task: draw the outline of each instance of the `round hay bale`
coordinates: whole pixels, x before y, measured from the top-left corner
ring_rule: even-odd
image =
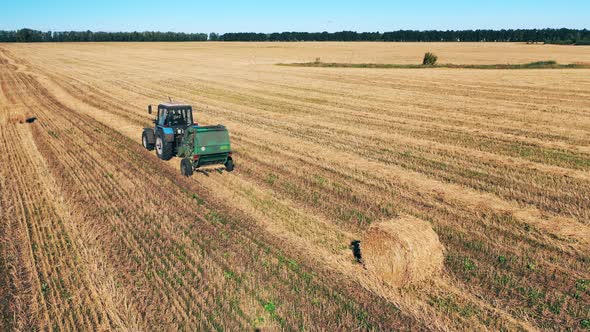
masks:
[[[444,248],[429,223],[423,220],[408,216],[404,216],[394,220],[373,224],[366,232],[362,241],[362,255],[367,269],[375,274],[384,282],[395,287],[401,287],[430,278],[439,274],[443,266],[444,258]]]

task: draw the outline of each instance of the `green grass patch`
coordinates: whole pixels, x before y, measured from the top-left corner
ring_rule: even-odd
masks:
[[[210,213],[206,215],[206,219],[212,223],[217,223],[226,224],[226,222],[227,222],[223,216],[214,211],[211,211]]]
[[[464,258],[463,263],[463,270],[466,272],[472,271],[477,269],[477,265],[473,261],[468,258]]]
[[[265,179],[265,182],[269,184],[269,185],[273,185],[278,179],[278,175],[271,173],[269,173]]]
[[[513,144],[509,146],[509,148],[512,155],[517,156],[534,161],[565,167],[572,167],[578,169],[590,168],[590,159],[585,155],[576,154],[570,151],[554,149],[547,149],[535,145],[517,144]]]
[[[273,319],[278,322],[283,329],[285,328],[286,324],[286,320],[278,315],[276,311],[277,309],[277,305],[272,301],[266,301],[261,303],[264,309],[272,318]]]
[[[576,283],[576,288],[581,291],[590,291],[590,279],[578,279]]]
[[[196,194],[192,194],[192,199],[194,199],[197,203],[198,204],[200,205],[204,204],[204,200],[201,198]]]
[[[355,209],[349,209],[345,210],[339,211],[339,216],[341,220],[349,222],[355,222],[360,225],[369,225],[373,221],[371,217],[368,216],[359,210]]]
[[[552,60],[547,60],[521,64],[452,64],[448,63],[444,64],[425,65],[421,64],[392,64],[370,63],[333,63],[317,62],[277,64],[281,66],[302,67],[342,68],[365,68],[388,69],[415,69],[438,68],[469,69],[505,69],[509,70],[514,69],[586,69],[590,68],[590,64],[583,64],[579,63],[569,64],[560,64]]]
[[[267,302],[263,305],[263,306],[266,312],[271,313],[269,314],[274,314],[276,310],[276,305],[271,301]]]
[[[313,180],[317,184],[322,186],[327,183],[327,179],[319,175],[314,175]]]
[[[428,302],[436,307],[441,311],[447,314],[457,313],[462,316],[468,318],[477,315],[481,314],[479,309],[470,304],[462,305],[456,302],[455,298],[451,295],[444,297],[437,297],[431,298]]]

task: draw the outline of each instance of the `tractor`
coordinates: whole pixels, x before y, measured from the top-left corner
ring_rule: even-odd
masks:
[[[198,167],[218,164],[224,165],[226,170],[231,172],[234,168],[228,130],[224,125],[200,126],[193,121],[192,106],[185,104],[166,103],[158,105],[156,117],[153,121],[155,128],[143,128],[142,143],[147,150],[155,150],[158,157],[163,160],[169,160],[175,156],[181,157],[180,169],[182,174],[190,177]],[[153,114],[152,105],[148,105],[148,113]]]

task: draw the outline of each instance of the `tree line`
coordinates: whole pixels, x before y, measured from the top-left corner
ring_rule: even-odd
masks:
[[[0,31],[0,42],[118,42],[135,41],[139,42],[162,41],[301,41],[374,41],[397,42],[541,42],[557,44],[590,44],[590,31],[586,29],[563,29],[524,29],[490,30],[449,30],[445,31],[435,30],[418,31],[414,30],[401,30],[389,32],[357,32],[353,31],[327,32],[292,32],[270,33],[250,33],[246,32],[218,34],[165,32],[146,31],[142,32],[100,32],[84,31],[46,32],[29,29],[22,29],[15,31]]]
[[[586,29],[580,30],[562,28],[564,29],[519,29],[497,30],[450,30],[446,31],[434,30],[421,31],[413,30],[402,30],[390,32],[366,32],[344,31],[331,33],[327,32],[312,33],[308,32],[288,32],[264,34],[260,33],[228,33],[221,35],[217,35],[215,40],[228,41],[374,41],[397,42],[538,42],[568,44],[574,44],[590,41],[590,31]]]
[[[140,32],[102,32],[82,31],[46,32],[29,29],[21,29],[16,31],[0,31],[0,42],[128,42],[132,41],[143,42],[170,41],[204,41],[208,40],[208,35],[204,33],[193,33],[161,32],[148,31]]]

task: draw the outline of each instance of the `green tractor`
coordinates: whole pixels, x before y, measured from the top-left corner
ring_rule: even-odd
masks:
[[[155,128],[144,128],[142,135],[142,143],[145,148],[151,151],[155,148],[157,156],[163,160],[168,160],[175,156],[182,158],[180,166],[181,173],[186,176],[191,176],[195,170],[202,166],[215,165],[224,165],[226,170],[231,172],[234,168],[228,130],[223,125],[201,126],[193,122],[192,106],[184,104],[167,103],[158,105],[157,117],[154,121]],[[152,106],[148,105],[148,113],[152,115]]]

